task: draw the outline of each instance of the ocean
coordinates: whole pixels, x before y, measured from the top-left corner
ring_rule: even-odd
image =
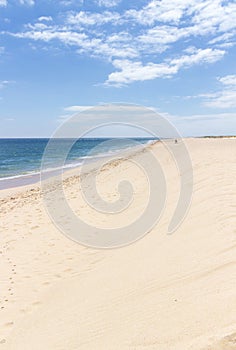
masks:
[[[0,189],[2,189],[34,183],[38,181],[40,177],[41,162],[44,151],[49,139],[38,138],[12,139],[0,139]],[[127,139],[123,139],[121,144],[119,139],[113,139],[112,143],[107,144],[105,141],[110,139],[99,138],[89,139],[84,138],[76,141],[68,154],[64,167],[69,169],[81,165],[86,158],[90,158],[91,161],[95,160],[99,157],[105,157],[109,155],[117,153],[123,149],[127,149],[133,146],[133,140],[142,145],[144,145],[153,141],[153,139],[141,138]],[[47,163],[48,169],[54,169],[57,162],[58,157],[60,157],[60,150],[68,140],[60,140],[60,147],[57,148],[49,160],[47,159],[48,165]],[[93,156],[88,153],[100,144],[99,150],[95,150]]]

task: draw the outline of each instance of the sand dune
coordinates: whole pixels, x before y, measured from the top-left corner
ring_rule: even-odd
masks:
[[[84,349],[182,350],[227,350],[236,349],[236,186],[236,140],[228,138],[215,139],[187,139],[186,143],[193,162],[194,180],[194,189],[191,207],[185,220],[173,235],[167,235],[167,228],[178,198],[178,173],[174,162],[159,143],[152,147],[164,170],[168,187],[167,203],[160,221],[152,231],[139,241],[123,248],[110,250],[99,250],[83,247],[63,236],[53,225],[44,208],[38,187],[5,190],[0,192],[1,216],[0,226],[1,230],[0,266],[1,281],[0,298],[0,349],[25,350],[71,350]],[[131,162],[121,162],[109,167],[99,177],[100,192],[105,198],[113,200],[119,195],[116,188],[117,180],[124,177],[131,178],[135,189],[135,197],[128,213],[120,213],[118,219],[111,215],[97,215],[87,207],[78,191],[78,181],[75,176],[66,178],[65,193],[73,210],[86,220],[108,228],[126,224],[135,219],[144,209],[147,202],[148,190],[145,178]],[[144,152],[133,157],[146,157]]]

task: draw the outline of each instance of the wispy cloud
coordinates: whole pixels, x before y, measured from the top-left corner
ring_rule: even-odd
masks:
[[[35,3],[35,1],[33,0],[19,0],[20,4],[24,5],[33,6]]]
[[[216,120],[220,120],[222,121],[228,119],[230,119],[235,120],[236,116],[236,113],[218,113],[210,114],[212,113],[206,114],[192,114],[183,116],[179,115],[173,115],[166,113],[161,114],[171,121],[185,122],[186,121],[198,121],[200,122],[204,120],[205,121],[212,120],[212,121]]]
[[[7,80],[3,80],[1,81],[0,82],[0,89],[2,89],[11,83],[13,82]]]
[[[62,123],[73,116],[73,114],[85,111],[93,107],[94,106],[88,106],[76,105],[72,105],[74,106],[69,106],[64,108],[65,113],[60,115],[56,118],[56,122],[58,123]]]
[[[77,5],[81,5],[79,6],[83,5],[84,0],[58,0],[58,4],[63,6],[68,7],[76,4]]]
[[[7,0],[0,0],[0,6],[5,6],[3,7],[7,6]]]
[[[15,118],[4,118],[3,120],[7,122],[10,122],[15,121]]]
[[[166,60],[162,63],[157,64],[151,63],[144,65],[140,62],[134,62],[121,60],[117,60],[113,62],[115,68],[120,70],[117,72],[111,73],[108,78],[107,84],[116,84],[121,85],[130,83],[134,81],[141,81],[148,80],[156,78],[169,78],[174,75],[178,73],[181,68],[187,68],[197,64],[213,63],[221,59],[225,53],[225,51],[216,49],[203,49],[205,50],[198,49],[193,53],[188,55],[184,55],[174,59]]]
[[[216,44],[220,43],[220,44],[224,43],[228,43],[228,42],[231,38],[235,36],[236,32],[236,31],[233,31],[229,33],[225,33],[221,35],[220,35],[209,41],[209,44]]]
[[[222,88],[219,90],[215,92],[207,94],[203,94],[199,96],[204,99],[204,105],[211,108],[231,108],[236,107],[236,75],[229,75],[222,77],[218,78],[218,80],[221,84]]]
[[[27,26],[31,30],[21,33],[13,34],[15,37],[32,39],[36,41],[43,41],[48,42],[54,40],[58,40],[69,46],[77,46],[77,52],[81,54],[88,54],[91,56],[102,57],[110,60],[114,57],[126,58],[130,58],[137,57],[138,53],[135,49],[129,46],[129,44],[120,46],[119,42],[115,42],[112,44],[103,40],[102,38],[92,38],[83,32],[77,32],[69,30],[60,31],[53,27],[45,29],[46,25],[42,23],[37,23],[33,26]]]
[[[218,135],[235,135],[236,126],[235,123],[236,117],[236,113],[229,113],[223,112],[225,113],[211,113],[180,115],[175,115],[167,113],[160,113],[165,117],[172,123],[173,123],[178,130],[182,136],[195,136]]]
[[[3,80],[1,81],[0,79],[0,91],[4,89],[10,84],[15,83],[14,81]],[[0,100],[2,100],[3,99],[0,95]]]
[[[77,13],[69,13],[66,23],[70,25],[74,25],[74,27],[80,28],[83,26],[98,26],[103,25],[108,23],[112,23],[114,25],[119,22],[121,18],[119,14],[114,12],[109,11],[105,11],[102,13],[92,13],[84,11],[81,11]]]
[[[94,106],[85,106],[79,105],[75,105],[73,106],[66,107],[63,109],[67,112],[80,112],[85,110],[88,109],[92,108]]]
[[[224,85],[230,87],[236,87],[236,75],[229,75],[225,76],[217,79]]]
[[[96,2],[99,6],[104,7],[114,7],[118,5],[121,1],[122,0],[96,0]]]
[[[40,21],[47,21],[45,22],[52,21],[52,17],[50,16],[42,16],[38,18],[38,21],[42,22]]]

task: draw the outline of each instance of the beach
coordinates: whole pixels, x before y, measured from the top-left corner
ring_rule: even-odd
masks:
[[[184,140],[193,164],[193,192],[191,205],[184,221],[172,235],[168,235],[168,226],[179,196],[178,170],[174,161],[160,143],[149,146],[158,158],[164,172],[168,189],[166,204],[159,222],[147,235],[132,244],[116,249],[96,249],[83,246],[65,237],[54,225],[45,210],[39,184],[0,190],[1,216],[0,226],[1,230],[0,266],[1,281],[0,298],[0,349],[6,350],[78,350],[96,349],[119,350],[229,350],[236,349],[236,203],[236,138],[189,138]],[[135,165],[136,157],[146,157],[146,150],[133,155],[134,162],[122,161],[112,163],[98,176],[98,185],[101,195],[109,202],[120,196],[116,186],[120,179],[131,179],[135,194],[128,213],[124,211],[114,216],[97,213],[87,206],[80,192],[75,168],[71,174],[67,173],[65,181],[65,196],[76,214],[89,223],[110,229],[127,225],[141,215],[147,204],[149,194],[146,177]]]

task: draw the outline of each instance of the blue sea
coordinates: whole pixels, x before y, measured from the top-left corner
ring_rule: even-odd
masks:
[[[36,182],[39,180],[42,157],[49,139],[29,139],[15,139],[0,139],[0,189],[24,185]],[[81,165],[85,158],[90,157],[92,161],[100,157],[106,156],[118,152],[122,149],[127,149],[134,146],[132,140],[136,141],[140,144],[144,145],[153,141],[153,139],[141,138],[129,140],[131,139],[122,139],[122,145],[119,139],[113,139],[112,144],[107,145],[106,141],[110,139],[95,139],[87,138],[76,140],[68,155],[64,168],[72,168]],[[60,157],[60,150],[68,140],[60,140],[60,145],[48,161],[48,169],[54,169],[57,162],[58,157]],[[92,157],[89,154],[90,151],[99,145],[100,143],[99,151],[95,151]]]

